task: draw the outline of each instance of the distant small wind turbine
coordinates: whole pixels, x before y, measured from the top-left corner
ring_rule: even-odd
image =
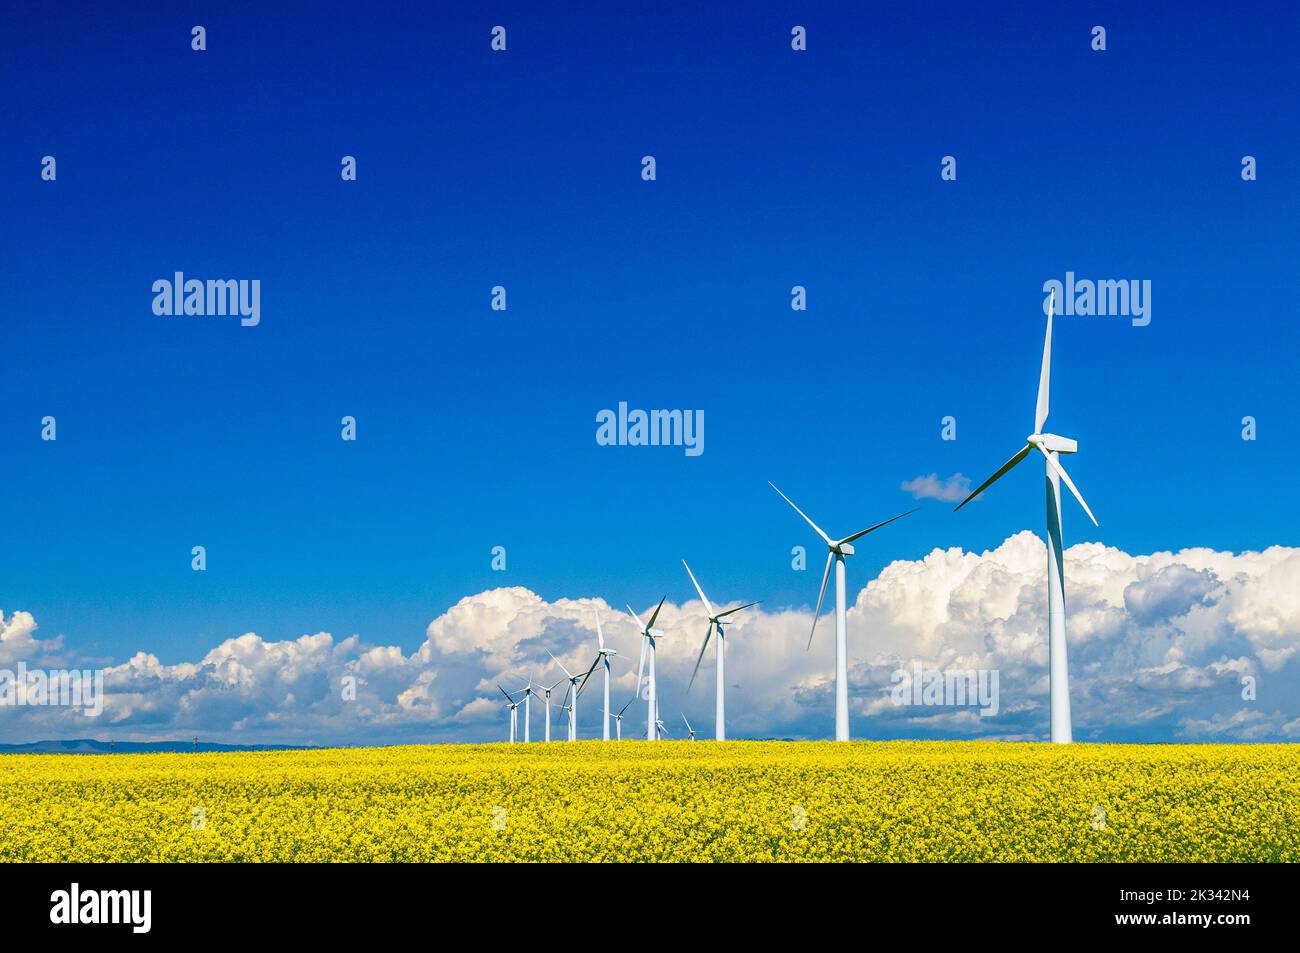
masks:
[[[649,623],[643,624],[635,611],[628,606],[628,612],[636,622],[642,638],[641,655],[638,668],[637,695],[640,696],[647,658],[649,662],[647,688],[647,740],[656,740],[656,725],[661,724],[658,720],[657,685],[655,663],[656,642],[661,633],[653,628],[663,604],[667,600],[664,596],[650,617]]]
[[[565,713],[568,720],[568,741],[573,741],[575,737],[575,724],[574,726],[572,707],[567,703],[571,693],[571,685],[566,691],[561,703],[560,710]]]
[[[595,612],[596,631],[598,639],[599,650],[595,660],[584,676],[582,684],[579,688],[579,694],[585,687],[586,682],[597,665],[603,663],[604,675],[604,717],[602,723],[602,740],[609,741],[610,697],[610,656],[617,655],[617,651],[607,648],[603,636],[598,609]]]
[[[523,702],[524,708],[524,723],[523,740],[526,744],[530,742],[530,728],[531,722],[530,705],[531,697],[537,694],[530,675],[527,684],[525,688],[521,690],[524,694]]]
[[[515,743],[517,739],[517,708],[519,703],[513,699],[512,695],[498,684],[498,688],[506,698],[509,709],[509,743]]]
[[[710,639],[716,629],[717,636],[715,649],[716,657],[715,714],[715,740],[726,741],[725,720],[725,650],[724,625],[731,623],[723,621],[726,617],[758,603],[753,602],[719,613],[714,610],[687,563],[681,560],[699,595],[708,615],[709,627],[688,686],[688,694],[694,681]]]
[[[549,687],[541,686],[541,692],[545,705],[546,721],[545,725],[544,738],[546,742],[550,742],[551,716],[550,712],[551,704],[551,694],[556,687],[565,680],[561,679]]]
[[[1023,447],[954,509],[959,510],[1020,462],[1033,450],[1038,450],[1045,459],[1048,554],[1048,599],[1050,718],[1051,741],[1055,743],[1072,743],[1072,727],[1068,678],[1068,664],[1065,627],[1063,545],[1060,493],[1060,481],[1064,482],[1096,527],[1097,520],[1058,459],[1059,455],[1077,453],[1077,440],[1041,432],[1049,411],[1051,341],[1055,294],[1054,289],[1050,298],[1033,430]]]
[[[848,741],[850,737],[848,710],[847,643],[845,574],[845,558],[856,552],[851,543],[859,538],[912,513],[915,509],[883,521],[842,539],[834,540],[830,537],[769,480],[769,485],[809,524],[828,546],[828,555],[811,629],[808,647],[811,646],[833,560],[836,572],[836,636],[835,741]]]
[[[616,740],[621,741],[621,720],[625,711],[636,699],[632,698],[616,714],[612,714],[608,717],[615,719],[616,729]]]
[[[685,724],[688,731],[689,739],[691,741],[696,741],[696,733],[683,713],[682,715],[682,719]]]
[[[568,741],[576,741],[576,713],[578,692],[577,687],[582,677],[571,674],[555,656],[548,651],[548,653],[564,673],[569,683],[565,698],[573,697],[572,704],[565,707],[569,714],[569,732]]]

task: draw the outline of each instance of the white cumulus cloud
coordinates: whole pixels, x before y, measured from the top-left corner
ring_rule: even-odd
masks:
[[[501,739],[508,723],[498,683],[513,691],[531,678],[556,687],[552,709],[554,729],[562,737],[560,705],[566,686],[551,653],[573,673],[585,672],[596,655],[594,613],[599,610],[608,644],[616,649],[611,694],[617,708],[634,696],[639,647],[636,623],[601,597],[546,599],[525,588],[511,586],[468,595],[429,622],[423,643],[412,652],[323,632],[272,642],[250,632],[227,639],[196,660],[164,665],[147,648],[104,670],[106,699],[98,718],[60,707],[0,707],[0,739],[9,742],[78,737],[139,740],[189,737],[225,742],[334,744]],[[1087,542],[1066,550],[1067,631],[1075,737],[1079,740],[1296,740],[1300,735],[1300,549],[1281,547],[1237,554],[1204,549],[1136,555]],[[851,710],[855,737],[1047,737],[1046,551],[1042,539],[1022,531],[987,553],[938,548],[921,559],[895,561],[855,594],[849,611]],[[810,608],[758,606],[739,613],[727,633],[728,733],[734,737],[828,737],[833,727],[833,619],[822,619],[809,651]],[[683,710],[704,738],[711,733],[714,683],[712,648],[689,695],[686,689],[707,624],[701,603],[665,604],[658,620],[661,715],[673,731]],[[890,698],[896,671],[926,669],[996,671],[1000,695],[997,716],[983,717],[971,706],[899,706]],[[79,665],[67,640],[37,638],[37,620],[21,611],[0,618],[0,668]],[[578,704],[580,735],[599,734],[600,670]],[[623,724],[629,736],[644,731],[644,702],[633,703]],[[533,737],[541,737],[542,703],[533,700]],[[728,606],[759,597],[758,593],[736,592]]]
[[[960,501],[970,493],[970,479],[959,472],[942,479],[937,473],[930,473],[902,482],[900,488],[905,491],[911,493],[914,499],[932,499],[951,502]]]

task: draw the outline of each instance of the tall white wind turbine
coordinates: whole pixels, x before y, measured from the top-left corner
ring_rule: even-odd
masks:
[[[716,633],[715,740],[726,741],[725,720],[725,640],[724,625],[731,623],[724,618],[758,603],[753,602],[720,613],[715,611],[692,572],[688,564],[683,559],[683,564],[697,591],[708,615],[709,627],[688,686],[688,693],[693,684],[711,636]]]
[[[1046,485],[1046,517],[1048,544],[1048,608],[1051,742],[1071,743],[1072,734],[1065,627],[1063,546],[1060,493],[1060,481],[1064,482],[1096,527],[1097,520],[1059,460],[1059,455],[1077,453],[1077,440],[1041,432],[1049,411],[1051,341],[1055,294],[1053,289],[1050,300],[1033,429],[1024,446],[954,509],[959,510],[1020,462],[1033,450],[1038,450],[1045,459]]]
[[[628,612],[636,622],[642,637],[641,654],[638,668],[637,689],[637,697],[641,696],[643,677],[646,673],[647,656],[649,663],[646,693],[647,707],[647,740],[656,740],[659,726],[657,686],[655,663],[656,640],[662,634],[654,629],[654,624],[667,596],[662,599],[651,616],[648,624],[642,623],[637,613],[628,606]]]
[[[566,701],[571,695],[573,704],[565,707],[569,714],[569,724],[568,741],[576,741],[576,731],[578,684],[583,676],[576,676],[570,673],[556,657],[548,651],[548,653],[564,673],[569,683],[569,688],[566,692]]]
[[[835,741],[846,741],[850,739],[848,708],[847,643],[845,573],[845,558],[855,553],[851,542],[916,511],[914,509],[876,524],[842,539],[834,540],[830,537],[773,484],[769,481],[773,488],[814,530],[828,546],[828,554],[808,644],[810,649],[833,561],[836,569],[836,669],[835,696]]]
[[[609,741],[610,697],[610,657],[618,654],[616,650],[608,649],[604,640],[598,610],[595,610],[596,631],[598,640],[599,650],[595,660],[583,678],[582,684],[579,688],[579,693],[584,689],[587,680],[598,664],[602,665],[604,672],[604,713],[602,735],[602,741]]]

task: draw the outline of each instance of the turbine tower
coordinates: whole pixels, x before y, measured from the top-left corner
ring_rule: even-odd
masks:
[[[637,689],[637,697],[641,696],[641,689],[646,667],[647,655],[649,661],[647,685],[647,740],[657,740],[657,726],[662,726],[658,716],[657,689],[655,662],[656,639],[660,635],[654,628],[654,624],[667,596],[662,599],[651,616],[648,624],[643,624],[635,611],[628,606],[628,612],[634,619],[642,636],[641,654],[638,668]]]
[[[724,618],[741,610],[757,604],[753,602],[719,613],[714,610],[687,563],[683,560],[684,565],[708,614],[709,627],[688,686],[688,694],[694,681],[710,639],[716,629],[717,638],[716,645],[715,740],[726,741],[725,722],[725,649],[724,626],[730,622],[723,622]]]
[[[835,694],[835,741],[846,741],[850,739],[848,711],[847,645],[845,574],[845,558],[855,553],[853,542],[859,538],[912,513],[915,509],[883,521],[842,539],[834,540],[830,537],[773,484],[769,481],[773,488],[815,531],[828,546],[828,554],[808,644],[810,649],[832,564],[835,563],[836,587],[836,671]]]
[[[1063,545],[1060,492],[1060,481],[1064,482],[1096,527],[1097,520],[1058,459],[1059,455],[1077,453],[1077,440],[1041,432],[1049,411],[1049,392],[1051,341],[1055,294],[1053,289],[1050,299],[1033,430],[1023,447],[954,509],[959,510],[1020,462],[1033,450],[1037,449],[1045,459],[1046,493],[1047,555],[1050,703],[1050,735],[1053,743],[1071,743],[1072,736],[1065,626]]]

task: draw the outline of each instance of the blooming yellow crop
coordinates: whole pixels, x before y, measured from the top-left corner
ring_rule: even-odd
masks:
[[[1295,746],[1073,745],[954,742],[817,743],[584,741],[576,743],[410,747],[204,754],[0,755],[0,859],[25,861],[543,861],[722,860],[731,861],[1025,861],[1029,860],[1300,861],[1300,749]]]

